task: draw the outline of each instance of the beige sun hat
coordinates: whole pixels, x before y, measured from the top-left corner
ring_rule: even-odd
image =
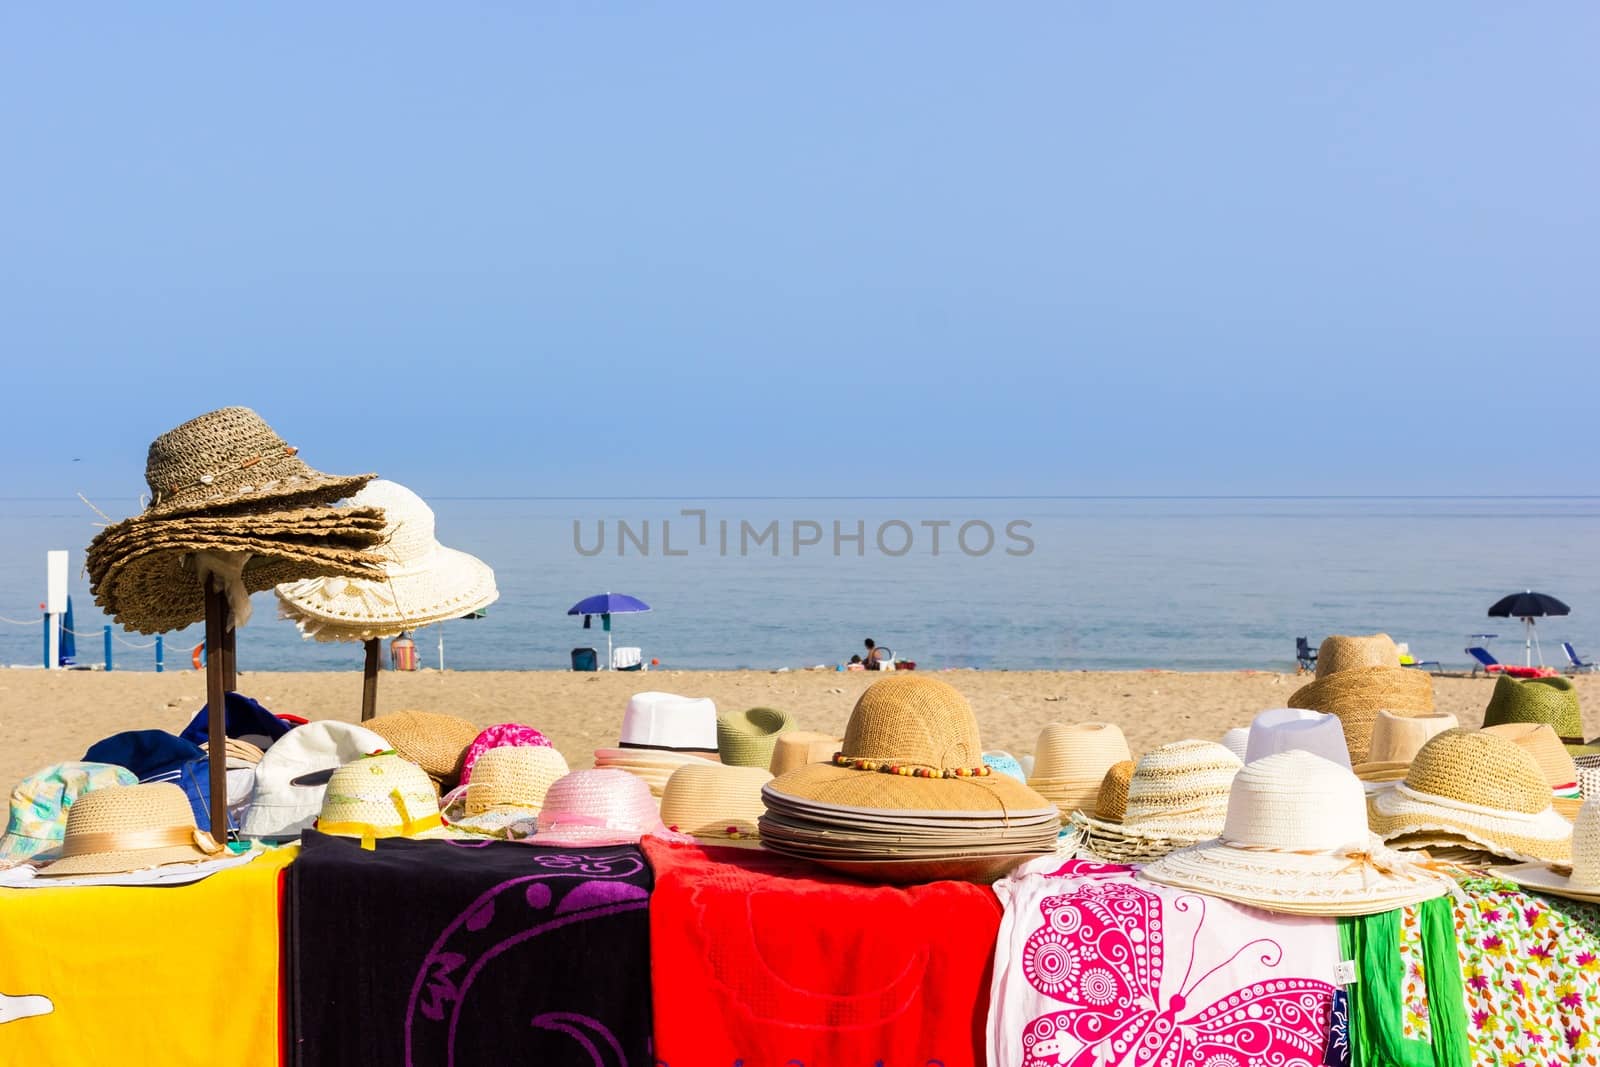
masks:
[[[722,712],[716,715],[717,748],[721,762],[737,766],[765,769],[770,766],[776,741],[781,734],[794,728],[794,721],[788,712],[768,707],[753,707],[737,713]]]
[[[361,838],[364,848],[371,848],[375,839],[396,837],[423,838],[444,836],[438,796],[431,780],[421,768],[392,752],[357,759],[336,769],[328,782],[316,828],[323,834]]]
[[[453,788],[459,776],[463,758],[481,729],[468,721],[454,716],[417,710],[405,710],[378,716],[361,725],[384,739],[399,756],[421,767],[443,792]]]
[[[1576,816],[1581,797],[1577,767],[1572,757],[1552,727],[1542,723],[1509,723],[1485,727],[1484,732],[1507,738],[1534,756],[1544,778],[1552,792],[1552,804],[1559,813],[1570,820]]]
[[[1496,874],[1529,889],[1600,905],[1600,800],[1585,800],[1578,811],[1573,829],[1570,866],[1533,863],[1497,869]]]
[[[1401,715],[1382,709],[1375,715],[1367,760],[1353,767],[1357,776],[1367,782],[1397,781],[1403,778],[1416,754],[1427,741],[1441,733],[1460,727],[1457,718],[1453,714],[1439,713],[1415,715]]]
[[[375,550],[384,560],[381,576],[355,578],[329,575],[276,586],[281,616],[294,622],[303,634],[321,641],[355,641],[396,635],[404,631],[466,615],[488,606],[499,597],[492,570],[478,558],[440,544],[435,535],[435,517],[431,508],[414,492],[394,482],[380,479],[370,483],[352,498],[351,506],[381,508],[386,520],[382,544]]]
[[[1098,819],[1113,823],[1121,823],[1126,815],[1131,780],[1136,764],[1131,760],[1124,760],[1112,766],[1106,773],[1099,788],[1093,814]]]
[[[537,814],[551,785],[569,772],[568,764],[560,752],[552,747],[532,746],[490,748],[477,761],[473,778],[465,788],[465,811],[469,818],[491,813]]]
[[[1399,668],[1401,664],[1398,647],[1388,634],[1378,633],[1364,636],[1334,635],[1327,638],[1320,644],[1316,664],[1315,677],[1321,679],[1347,670],[1371,667]]]
[[[832,735],[810,731],[790,730],[781,734],[776,738],[769,770],[776,777],[802,766],[813,763],[829,763],[840,750],[842,739]]]
[[[1225,822],[1230,786],[1242,763],[1220,743],[1190,739],[1167,744],[1148,753],[1137,762],[1130,778],[1126,809],[1121,825],[1077,812],[1069,824],[1075,832],[1068,845],[1079,856],[1113,862],[1129,862],[1148,859],[1217,836]]]
[[[1431,676],[1422,670],[1378,665],[1347,668],[1317,679],[1295,691],[1286,702],[1289,707],[1318,711],[1337,716],[1343,728],[1352,766],[1368,762],[1371,738],[1378,713],[1384,709],[1402,715],[1430,714],[1435,710]]]
[[[1369,824],[1383,840],[1417,848],[1431,845],[1476,847],[1506,858],[1530,862],[1565,862],[1570,856],[1572,824],[1553,810],[1551,790],[1533,755],[1507,738],[1484,732],[1459,729],[1439,734],[1425,744],[1414,759],[1403,782],[1372,795],[1368,801]]]
[[[659,803],[669,779],[675,771],[686,764],[711,764],[717,761],[693,753],[651,749],[610,748],[594,750],[594,768],[623,771],[643,781],[654,799]]]
[[[707,843],[742,845],[759,845],[759,821],[766,810],[761,789],[773,776],[764,768],[702,762],[683,764],[670,778],[661,799],[661,821],[672,831],[688,834]]]
[[[1243,766],[1233,781],[1224,824],[1218,840],[1171,852],[1139,870],[1139,876],[1164,885],[1191,890],[1263,909],[1301,915],[1348,916],[1375,914],[1443,895],[1449,891],[1450,879],[1423,866],[1415,857],[1391,851],[1368,829],[1363,786],[1349,769],[1309,752],[1294,750],[1273,754]]]
[[[1094,809],[1102,780],[1113,765],[1131,759],[1131,752],[1122,730],[1115,723],[1099,722],[1063,723],[1055,722],[1044,726],[1035,742],[1033,769],[1027,780],[1029,787],[1059,807],[1065,821],[1074,811]]]
[[[1243,762],[1247,756],[1250,727],[1233,727],[1226,731],[1221,739],[1221,743],[1238,757]]]
[[[83,793],[68,809],[64,840],[59,850],[46,854],[53,859],[39,870],[40,877],[126,873],[175,864],[186,864],[227,857],[229,851],[196,825],[193,810],[184,791],[170,782],[123,786],[110,786]]]

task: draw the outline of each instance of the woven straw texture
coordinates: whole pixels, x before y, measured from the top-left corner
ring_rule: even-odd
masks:
[[[1545,781],[1552,790],[1569,794],[1576,789],[1578,772],[1573,758],[1563,745],[1552,727],[1541,723],[1509,723],[1484,728],[1484,732],[1510,740],[1533,756]]]
[[[92,834],[140,832],[183,828],[200,836],[195,844],[136,849],[105,849],[57,859],[41,869],[40,875],[54,877],[73,875],[125,873],[174,864],[201,862],[215,857],[200,847],[198,840],[210,841],[198,830],[190,802],[181,788],[167,782],[96,789],[78,797],[68,810],[63,848],[70,848],[75,837]]]
[[[1221,740],[1221,743],[1238,757],[1243,762],[1248,752],[1249,727],[1235,727],[1228,729]]]
[[[1389,635],[1381,633],[1367,636],[1334,635],[1327,638],[1320,644],[1314,677],[1321,679],[1348,670],[1374,666],[1396,668],[1401,666],[1398,649]]]
[[[432,823],[440,814],[439,798],[433,783],[421,768],[397,755],[386,753],[356,760],[339,767],[328,781],[317,826],[320,831],[343,836],[357,836],[340,827],[357,826],[377,837],[438,837],[443,831]]]
[[[1367,800],[1370,828],[1388,842],[1403,838],[1406,845],[1441,844],[1477,847],[1508,858],[1528,861],[1565,862],[1570,854],[1571,825],[1552,810],[1550,789],[1533,755],[1507,739],[1484,732],[1459,729],[1442,733],[1426,743],[1413,761],[1403,783],[1377,792]]]
[[[1120,727],[1112,723],[1087,722],[1074,724],[1050,723],[1043,728],[1035,742],[1033,771],[1028,780],[1028,786],[1062,810],[1064,821],[1073,811],[1093,809],[1105,772],[1115,764],[1132,758],[1129,747]]]
[[[716,730],[718,750],[721,762],[736,766],[766,769],[770,766],[778,736],[794,728],[794,721],[788,712],[768,707],[754,707],[738,713],[718,713],[716,720]]]
[[[153,499],[145,513],[172,515],[210,510],[228,506],[276,501],[287,504],[329,503],[351,495],[374,476],[333,476],[310,468],[252,409],[231,406],[199,416],[159,436],[149,446],[145,479]]]
[[[1094,817],[1108,822],[1121,823],[1126,814],[1131,779],[1136,765],[1132,760],[1124,760],[1115,764],[1105,773],[1099,788],[1094,809]]]
[[[1077,812],[1071,819],[1070,845],[1084,856],[1115,862],[1130,862],[1149,859],[1181,847],[1214,837],[1220,832],[1227,813],[1228,796],[1233,778],[1242,765],[1234,754],[1218,743],[1196,740],[1186,740],[1167,744],[1146,754],[1137,762],[1130,779],[1124,816],[1121,825]]]
[[[769,770],[775,777],[811,763],[828,763],[839,750],[843,739],[832,735],[809,731],[789,730],[776,739]]]
[[[701,763],[714,764],[714,760],[691,753],[651,749],[601,749],[594,752],[595,768],[623,771],[643,781],[654,799],[659,801],[672,774],[686,763]]]
[[[1398,667],[1368,666],[1347,669],[1318,679],[1302,687],[1289,697],[1288,706],[1336,715],[1343,726],[1351,764],[1367,762],[1375,720],[1380,709],[1403,715],[1430,714],[1434,709],[1432,678],[1423,671]]]
[[[362,725],[386,740],[398,755],[422,768],[424,772],[446,791],[457,784],[461,764],[467,749],[475,739],[479,731],[471,722],[452,716],[422,711],[407,710],[376,717]]]
[[[1492,726],[1513,723],[1541,723],[1551,726],[1561,740],[1577,754],[1595,751],[1583,743],[1583,726],[1578,695],[1572,680],[1562,676],[1521,679],[1502,674],[1497,679],[1484,715],[1484,726]]]
[[[719,843],[752,842],[757,838],[759,821],[766,811],[760,790],[773,777],[765,768],[707,763],[685,764],[670,777],[661,800],[661,820],[671,830]]]
[[[511,746],[490,749],[476,762],[477,773],[466,787],[465,808],[468,817],[506,809],[517,809],[536,812],[541,808],[549,787],[570,771],[563,756],[555,748],[535,746]]]
[[[470,783],[472,769],[482,755],[493,749],[503,747],[552,747],[548,738],[534,727],[518,723],[498,723],[485,728],[476,736],[463,757],[460,780],[462,784]]]
[[[357,641],[396,635],[403,631],[462,616],[489,606],[499,597],[492,570],[478,558],[440,544],[435,535],[435,517],[431,508],[411,490],[394,482],[378,479],[365,487],[351,500],[353,505],[381,508],[387,521],[378,553],[384,560],[381,577],[351,579],[335,576],[308,579],[277,587],[281,616],[294,621],[302,633],[321,641]]]
[[[250,537],[312,546],[324,545],[361,549],[380,543],[384,533],[384,515],[377,508],[329,507],[264,510],[258,506],[223,514],[205,513],[175,517],[136,516],[103,529],[90,543],[85,553],[85,567],[91,578],[102,577],[117,559],[139,548],[159,545],[172,540]]]

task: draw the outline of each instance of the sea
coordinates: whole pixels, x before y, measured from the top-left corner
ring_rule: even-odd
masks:
[[[1539,620],[1536,631],[1546,663],[1565,664],[1560,642],[1569,639],[1587,659],[1600,655],[1600,497],[1454,497],[864,498],[673,499],[434,498],[438,538],[491,564],[501,595],[482,618],[455,620],[416,632],[423,666],[455,670],[566,669],[574,648],[606,649],[606,632],[566,612],[585,596],[608,591],[638,596],[652,611],[613,616],[612,641],[664,669],[792,668],[843,664],[871,638],[922,669],[1182,670],[1293,669],[1296,637],[1384,631],[1449,671],[1468,668],[1467,645],[1485,643],[1502,661],[1523,661],[1525,633],[1518,620],[1487,618],[1488,605],[1507,593],[1533,588],[1564,600],[1572,614]],[[106,627],[82,573],[83,549],[105,521],[76,497],[0,500],[0,665],[40,666],[47,550],[68,549],[77,664],[103,665]],[[237,642],[245,670],[352,670],[363,661],[360,646],[306,641],[263,592]],[[114,670],[156,670],[155,639],[112,626],[111,659]],[[188,671],[201,626],[162,636],[164,669]]]

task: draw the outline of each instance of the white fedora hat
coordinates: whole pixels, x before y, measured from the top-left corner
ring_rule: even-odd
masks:
[[[716,756],[718,752],[717,715],[715,703],[708,698],[695,698],[654,691],[634,694],[627,704],[619,737],[619,748],[659,749]]]
[[[1245,762],[1250,763],[1281,752],[1300,750],[1322,757],[1347,768],[1351,765],[1342,725],[1336,716],[1305,709],[1278,708],[1264,711],[1255,716],[1248,733]]]

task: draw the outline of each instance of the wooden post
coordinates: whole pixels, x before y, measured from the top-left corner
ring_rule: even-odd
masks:
[[[227,842],[226,714],[225,709],[226,687],[222,651],[224,646],[228,608],[226,595],[208,580],[204,589],[206,662],[209,743],[210,833],[219,844]]]
[[[369,638],[364,642],[365,654],[361,716],[363,722],[374,718],[376,713],[377,683],[380,666],[381,642],[379,638]]]
[[[234,628],[225,626],[221,646],[221,660],[223,681],[226,692],[238,692],[238,677],[236,646],[236,632]]]

